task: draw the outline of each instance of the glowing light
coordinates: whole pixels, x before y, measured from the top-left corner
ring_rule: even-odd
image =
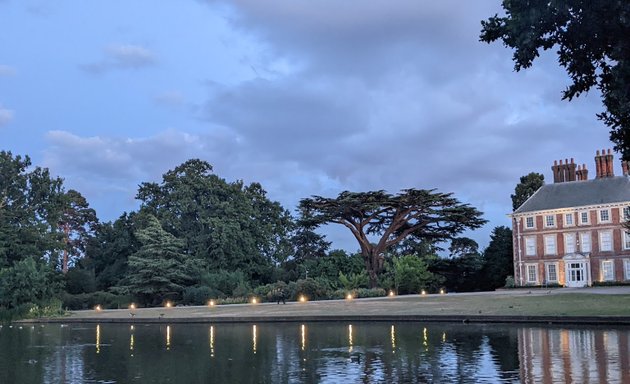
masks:
[[[96,353],[99,354],[100,352],[100,325],[99,323],[96,327]]]
[[[302,302],[306,302],[307,300],[305,296],[303,295],[302,294],[299,298],[299,301]]]
[[[348,293],[350,294],[347,294],[346,299],[348,300],[352,300],[353,298],[352,294]]]
[[[208,303],[208,306],[212,307],[216,305],[215,304],[214,300],[210,300]]]
[[[396,344],[395,327],[393,324],[391,327],[391,339],[392,349],[395,353]]]
[[[169,301],[168,300],[165,304],[166,309],[167,308],[171,308],[172,307],[172,303]]]
[[[428,350],[428,332],[426,327],[424,327],[423,330],[423,344],[425,348],[425,350]]]
[[[442,337],[442,342],[445,343],[446,341],[446,332],[443,332]]]
[[[389,290],[391,291],[389,291],[389,296],[391,297],[395,296],[394,291]]]
[[[130,336],[130,351],[133,351],[134,349],[134,336],[133,332]]]
[[[171,340],[171,329],[169,324],[166,329],[166,346],[167,350],[170,350]]]
[[[306,329],[304,324],[302,324],[301,327],[301,350],[303,351],[305,350],[306,340]]]
[[[348,338],[349,348],[349,352],[352,352],[353,348],[353,328],[351,324],[350,324],[348,328]]]
[[[425,296],[426,295],[426,291],[424,290],[422,290],[421,293],[422,296]]]
[[[101,305],[96,305],[95,310],[97,311],[101,311],[102,309]]]
[[[440,289],[440,294],[445,294],[445,290],[444,289]]]
[[[136,305],[133,303],[131,303],[129,307],[129,309],[136,309]]]
[[[214,351],[214,326],[210,326],[210,347],[211,357],[213,357],[215,356]]]
[[[251,303],[253,304],[257,304],[258,302],[257,297],[256,299],[255,297],[251,299]]]
[[[253,325],[252,334],[252,340],[253,344],[252,345],[253,353],[256,354],[257,348],[257,326],[255,325]]]

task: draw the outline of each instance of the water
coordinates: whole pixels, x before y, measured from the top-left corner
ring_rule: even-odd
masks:
[[[524,383],[587,382],[630,383],[630,329],[531,327],[522,326],[425,323],[362,323],[280,323],[192,325],[186,324],[160,325],[67,325],[3,326],[0,330],[0,383],[338,383],[399,383],[414,382],[477,383]]]

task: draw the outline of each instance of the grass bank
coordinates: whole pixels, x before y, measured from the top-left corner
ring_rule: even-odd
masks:
[[[611,319],[621,324],[630,324],[630,289],[619,294],[607,294],[604,288],[594,288],[577,292],[565,289],[545,290],[521,290],[464,294],[430,295],[414,295],[365,299],[318,301],[299,303],[295,302],[278,305],[274,303],[222,305],[210,307],[204,306],[181,306],[170,308],[149,308],[137,309],[72,311],[65,318],[49,320],[59,322],[197,322],[230,321],[307,321],[348,319],[367,320],[411,320],[420,319],[482,321],[517,321],[522,320],[559,322],[591,318],[590,323]]]

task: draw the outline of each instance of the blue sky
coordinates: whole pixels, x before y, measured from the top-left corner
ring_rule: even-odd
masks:
[[[479,208],[490,222],[484,229],[468,234],[485,247],[492,227],[509,224],[510,198],[519,177],[532,171],[543,172],[550,183],[552,161],[572,157],[594,170],[593,158],[596,149],[609,148],[608,131],[594,116],[602,107],[597,91],[569,103],[559,99],[569,80],[552,54],[544,54],[531,70],[515,74],[510,52],[499,44],[488,45],[478,41],[481,20],[501,11],[499,0],[467,2],[449,0],[436,2],[369,0],[270,0],[88,1],[0,0],[0,149],[31,156],[33,162],[64,178],[66,186],[82,192],[104,222],[138,207],[134,197],[139,182],[158,181],[163,173],[190,158],[200,158],[212,164],[217,174],[229,180],[260,181],[271,197],[293,211],[299,199],[312,195],[333,196],[344,190],[361,191],[383,189],[394,192],[404,188],[437,188]],[[357,249],[349,232],[326,229],[334,247]]]

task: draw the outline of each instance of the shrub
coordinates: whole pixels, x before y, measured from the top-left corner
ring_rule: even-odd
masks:
[[[433,273],[429,272],[425,261],[414,255],[406,255],[393,260],[394,268],[394,279],[396,286],[398,292],[402,294],[411,293],[417,293],[429,286],[434,277]]]
[[[513,276],[507,276],[506,280],[505,281],[505,288],[514,288],[515,286],[515,281]]]
[[[630,286],[630,281],[605,281],[599,282],[601,281],[596,281],[591,284],[594,286]]]
[[[299,279],[295,284],[295,291],[290,293],[289,300],[297,300],[298,296],[305,295],[310,300],[319,300],[328,298],[330,293],[327,286],[316,280],[311,278],[304,279]]]
[[[127,307],[132,301],[130,297],[125,295],[117,295],[109,292],[99,291],[91,293],[85,293],[73,295],[71,294],[64,294],[62,297],[62,307],[72,310],[80,310],[91,309],[98,305],[99,305],[103,308],[114,309]]]
[[[369,283],[369,279],[366,272],[364,271],[358,273],[351,273],[347,276],[341,272],[339,272],[339,281],[344,288],[344,289],[349,290],[357,289],[363,287],[367,287],[368,283]]]
[[[205,305],[211,299],[218,298],[217,291],[216,291],[206,286],[192,286],[184,289],[182,300],[182,304],[187,305]]]

